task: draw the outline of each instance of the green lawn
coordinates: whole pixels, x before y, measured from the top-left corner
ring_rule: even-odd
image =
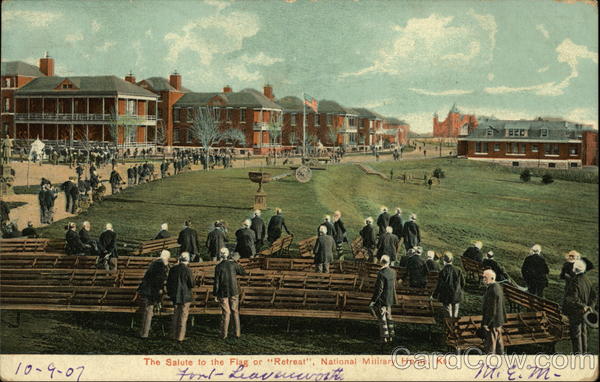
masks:
[[[412,161],[382,162],[370,165],[387,175],[392,168],[396,177],[405,173],[421,177],[437,167],[444,168],[446,177],[430,190],[422,184],[383,180],[375,176],[367,176],[353,164],[331,166],[325,171],[313,171],[313,180],[303,185],[291,177],[264,185],[270,208],[262,214],[268,220],[275,207],[282,207],[288,226],[298,240],[314,235],[323,215],[341,210],[351,239],[355,237],[366,216],[377,216],[380,206],[401,207],[406,218],[412,212],[417,214],[425,250],[451,251],[459,256],[474,239],[483,240],[485,250],[491,249],[513,278],[521,284],[520,266],[532,244],[539,243],[551,268],[551,280],[546,296],[555,301],[562,299],[563,283],[558,277],[565,252],[575,248],[598,265],[598,185],[557,180],[553,184],[543,185],[537,177],[529,183],[521,183],[518,174],[487,164],[455,159],[433,159]],[[265,318],[241,318],[245,337],[237,344],[217,340],[217,317],[199,317],[190,332],[191,340],[179,347],[159,337],[145,342],[135,338],[127,316],[86,314],[76,319],[72,314],[41,313],[29,316],[31,321],[48,320],[48,326],[13,329],[2,323],[2,352],[9,352],[158,353],[368,353],[379,352],[373,342],[378,337],[375,322],[346,322],[291,319],[291,333],[286,333],[287,319]],[[248,169],[229,169],[210,172],[186,173],[160,181],[135,187],[92,207],[88,212],[74,219],[77,223],[89,220],[96,235],[107,221],[113,223],[115,230],[123,239],[150,240],[163,222],[168,222],[172,233],[178,232],[184,220],[191,218],[203,241],[214,219],[224,219],[233,232],[250,213],[256,186],[247,179]],[[443,351],[440,328],[433,328],[433,341],[428,340],[427,326],[400,326],[400,343],[414,351]],[[461,308],[463,314],[478,314],[481,300],[477,293],[468,294]],[[42,230],[42,236],[64,237],[64,220]],[[90,336],[98,340],[66,343],[64,338],[83,338]],[[557,350],[568,353],[570,346],[567,341],[558,344]],[[591,348],[597,346],[598,330],[591,333]],[[287,172],[285,168],[264,169],[275,175]],[[154,335],[160,336],[160,323],[156,323]],[[14,339],[16,333],[26,337],[26,341]],[[597,279],[597,270],[592,270],[590,278]],[[524,347],[523,351],[538,351]]]

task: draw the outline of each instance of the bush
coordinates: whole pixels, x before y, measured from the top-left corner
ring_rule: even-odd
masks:
[[[433,172],[433,177],[438,178],[438,179],[445,178],[445,174],[443,170],[440,168],[436,168]]]
[[[553,182],[554,180],[552,175],[548,173],[547,173],[542,176],[542,183],[547,184],[549,184]]]
[[[531,170],[527,169],[526,169],[522,171],[520,175],[520,179],[524,182],[529,182],[531,178],[532,175]]]

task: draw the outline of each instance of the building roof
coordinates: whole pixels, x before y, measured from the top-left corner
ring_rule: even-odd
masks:
[[[174,105],[181,106],[190,106],[207,105],[210,99],[216,96],[222,97],[225,101],[225,106],[232,107],[262,108],[282,110],[282,107],[265,96],[260,92],[254,89],[245,89],[239,92],[223,93],[219,92],[213,93],[195,93],[191,92],[186,94],[177,101]]]
[[[151,89],[157,92],[164,91],[178,91],[174,87],[170,85],[169,79],[162,77],[151,77],[138,82],[137,84],[141,87],[140,83],[145,81]],[[191,92],[191,90],[182,86],[180,90],[181,92],[186,93]]]
[[[581,139],[581,132],[594,130],[591,125],[582,124],[553,118],[552,120],[539,118],[534,120],[501,120],[485,118],[479,120],[479,126],[470,133],[464,140],[479,140],[483,141],[504,140],[518,140],[557,141],[564,141]],[[512,135],[507,134],[509,129],[520,130],[525,130],[525,135],[517,134]]]
[[[452,107],[449,112],[449,113],[453,113],[460,114],[460,110],[457,107],[455,102]]]
[[[285,112],[304,112],[304,104],[302,100],[298,97],[292,96],[287,96],[277,100],[276,101],[282,108]],[[315,112],[309,106],[306,109],[307,114]]]
[[[84,76],[62,77],[56,76],[36,78],[16,91],[16,95],[46,95],[50,94],[105,95],[126,95],[150,97],[157,97],[155,94],[137,85],[133,84],[113,75],[109,76]],[[69,89],[55,89],[65,80],[69,80],[77,88]]]
[[[345,107],[334,101],[330,100],[320,100],[318,105],[318,109],[319,113],[345,114],[358,115],[357,111],[351,108]]]
[[[358,112],[358,116],[363,117],[370,119],[379,119],[384,120],[385,118],[384,116],[378,113],[373,111],[366,108],[353,108],[353,109],[357,114]]]
[[[33,65],[20,61],[11,61],[9,62],[2,62],[0,71],[2,76],[11,76],[18,75],[32,77],[40,77],[45,76],[39,69],[37,66]]]
[[[404,121],[394,117],[386,117],[384,120],[384,122],[388,124],[401,125],[408,125],[408,123]]]

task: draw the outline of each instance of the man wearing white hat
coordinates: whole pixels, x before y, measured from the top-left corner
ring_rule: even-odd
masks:
[[[234,260],[230,258],[230,254],[228,248],[222,248],[219,253],[223,261],[216,265],[213,290],[215,301],[219,302],[221,309],[221,335],[223,339],[227,338],[231,314],[233,313],[235,328],[235,337],[238,338],[241,336],[241,332],[239,312],[239,297],[240,291],[238,287],[237,275],[247,275],[243,267]]]
[[[582,260],[576,260],[573,264],[573,271],[574,275],[569,281],[566,289],[563,307],[563,312],[569,318],[570,334],[572,345],[572,352],[575,354],[583,354],[587,352],[587,326],[583,319],[584,314],[595,309],[597,302],[597,292],[586,275],[586,263]]]
[[[395,332],[391,309],[393,305],[397,303],[396,294],[396,271],[390,268],[390,257],[384,254],[380,259],[381,268],[377,273],[377,277],[372,298],[369,307],[376,316],[379,322],[380,332],[380,337],[383,343],[387,343],[392,342]]]
[[[171,333],[172,338],[181,343],[185,340],[186,329],[187,325],[187,320],[192,299],[192,289],[194,286],[194,278],[191,270],[188,266],[190,259],[190,254],[182,251],[178,264],[172,267],[167,278],[167,292],[173,303],[174,308],[174,312],[172,320]]]
[[[410,214],[410,220],[405,223],[403,228],[404,242],[405,247],[407,251],[410,249],[419,245],[421,241],[420,230],[416,222],[417,218],[416,214]]]
[[[544,288],[548,285],[548,279],[549,269],[544,258],[541,253],[542,249],[539,244],[534,244],[530,253],[523,262],[521,270],[523,278],[527,284],[529,293],[542,297]]]
[[[319,236],[317,240],[313,249],[314,259],[316,272],[325,273],[329,273],[329,264],[333,262],[334,254],[336,251],[336,245],[334,240],[332,236],[327,235],[327,227],[323,225],[319,227]]]
[[[235,251],[239,253],[242,258],[250,258],[254,257],[256,253],[255,244],[256,237],[254,231],[250,229],[251,222],[248,218],[242,223],[242,227],[236,231],[235,235],[236,237],[236,246]]]
[[[496,275],[492,269],[483,270],[482,278],[483,282],[487,287],[483,297],[482,312],[482,327],[485,331],[484,346],[484,350],[489,354],[504,355],[503,332],[503,326],[506,321],[506,316],[504,295],[502,287],[495,281]]]
[[[362,245],[367,251],[368,260],[370,261],[373,260],[374,249],[376,248],[377,243],[376,238],[376,234],[372,224],[373,220],[372,216],[365,219],[365,224],[361,230],[360,230],[359,234],[362,240]]]
[[[381,212],[377,220],[377,224],[379,228],[379,235],[383,235],[386,231],[386,227],[388,227],[389,226],[390,216],[388,212],[388,208],[384,206],[382,206],[380,210]]]

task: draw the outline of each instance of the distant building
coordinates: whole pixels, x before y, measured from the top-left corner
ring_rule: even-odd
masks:
[[[455,103],[450,110],[445,120],[440,122],[437,113],[434,114],[433,123],[433,137],[442,138],[455,138],[459,136],[467,135],[472,131],[477,128],[478,123],[475,115],[465,115],[461,114]]]
[[[1,77],[0,85],[1,91],[1,116],[2,130],[0,134],[2,137],[7,133],[14,138],[16,135],[14,120],[15,108],[15,91],[24,86],[35,78],[54,75],[54,60],[46,53],[45,57],[39,60],[39,67],[20,61],[2,62],[0,71]]]
[[[410,125],[406,122],[393,117],[389,117],[384,119],[383,130],[385,136],[389,137],[388,139],[393,143],[402,145],[407,144],[408,140],[408,136],[410,132]]]
[[[574,168],[584,166],[597,165],[598,132],[589,125],[562,120],[538,118],[534,120],[510,120],[480,119],[478,128],[473,130],[468,136],[458,138],[458,155],[471,159],[488,161],[512,166],[562,168]]]

